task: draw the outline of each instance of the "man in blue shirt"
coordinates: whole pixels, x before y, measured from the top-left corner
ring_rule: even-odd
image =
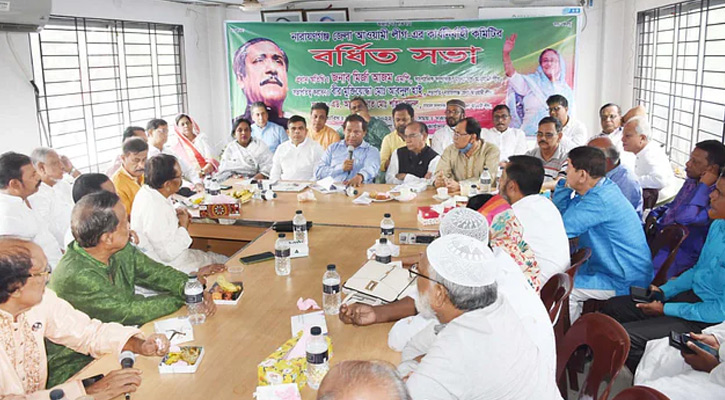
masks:
[[[357,186],[363,183],[372,183],[380,168],[380,152],[365,141],[368,125],[363,117],[354,114],[348,116],[343,123],[344,139],[329,146],[325,152],[315,172],[315,176],[318,180],[330,176],[337,182],[342,182],[346,185]],[[348,149],[349,145],[354,149],[351,158]]]
[[[566,180],[559,180],[553,197],[554,203],[561,213],[568,238],[579,237],[579,246],[592,248],[592,257],[579,268],[575,276],[573,289],[570,296],[570,314],[573,322],[581,313],[583,302],[589,299],[605,300],[611,297],[628,293],[630,286],[641,286],[649,284],[653,277],[653,273],[649,250],[641,223],[634,209],[614,182],[605,177],[605,155],[601,150],[593,147],[582,146],[569,151],[567,175]]]
[[[641,358],[648,340],[665,337],[672,331],[683,333],[698,332],[707,327],[725,321],[725,244],[725,178],[721,175],[709,197],[710,201],[709,217],[713,219],[707,238],[697,263],[691,268],[678,277],[659,287],[650,284],[649,289],[664,300],[637,304],[628,296],[620,296],[609,300],[601,310],[619,321],[627,331],[631,340],[631,346],[627,364],[633,373]]]
[[[272,153],[274,153],[279,145],[289,139],[288,135],[283,127],[273,122],[269,121],[269,115],[266,105],[262,102],[256,102],[252,104],[251,111],[254,123],[251,127],[253,137],[266,143]]]
[[[588,145],[602,150],[606,157],[606,177],[613,181],[620,189],[625,197],[630,202],[641,219],[643,211],[643,196],[642,189],[635,174],[621,163],[619,151],[613,143],[608,137],[603,136],[591,140]]]

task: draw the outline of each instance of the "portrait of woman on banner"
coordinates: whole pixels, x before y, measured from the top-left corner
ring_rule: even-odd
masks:
[[[548,115],[547,98],[556,94],[564,96],[569,101],[569,112],[573,115],[574,103],[573,90],[566,80],[566,64],[564,59],[557,50],[550,48],[545,49],[539,56],[539,65],[533,74],[521,74],[514,68],[510,54],[515,45],[517,34],[512,34],[506,40],[503,47],[503,59],[506,76],[509,78],[507,92],[507,104],[512,111],[511,115],[512,119],[511,126],[521,128],[528,136],[536,133],[538,123],[540,119]]]

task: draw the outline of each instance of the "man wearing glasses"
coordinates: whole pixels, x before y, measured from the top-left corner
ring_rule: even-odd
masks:
[[[572,149],[576,147],[586,145],[589,135],[585,125],[580,121],[569,115],[568,101],[565,97],[557,94],[550,96],[547,100],[547,104],[550,116],[559,119],[562,124],[563,144],[568,149]]]
[[[481,134],[483,139],[489,143],[495,144],[500,149],[500,161],[503,163],[507,161],[510,156],[519,155],[523,155],[527,150],[527,145],[525,133],[519,129],[510,127],[511,118],[510,109],[504,104],[499,104],[493,108],[493,117],[494,127],[490,129],[484,129]]]
[[[535,157],[541,159],[544,165],[545,177],[541,190],[554,190],[558,181],[566,176],[566,164],[568,151],[564,147],[561,142],[562,138],[562,126],[560,121],[553,117],[545,117],[538,123],[537,140],[538,147],[527,152],[526,155]]]
[[[315,171],[315,179],[319,180],[331,176],[335,182],[341,182],[346,185],[357,187],[364,183],[372,183],[378,173],[380,166],[380,152],[365,140],[368,130],[368,124],[362,116],[354,114],[347,116],[343,124],[344,140],[337,142],[328,147]]]
[[[625,152],[623,148],[622,141],[623,130],[621,109],[619,105],[612,103],[607,103],[599,109],[600,121],[602,130],[599,134],[593,135],[590,141],[594,139],[605,137],[610,139],[620,154],[620,160],[622,165],[634,171],[635,157],[633,153]]]
[[[428,129],[424,123],[416,121],[408,124],[404,130],[404,134],[405,146],[398,149],[392,153],[390,163],[386,172],[386,183],[391,184],[398,184],[412,182],[416,182],[422,179],[426,180],[427,184],[432,184],[433,180],[433,175],[441,156],[427,145]]]

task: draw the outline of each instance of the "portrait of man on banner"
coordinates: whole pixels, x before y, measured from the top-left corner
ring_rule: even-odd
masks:
[[[262,37],[258,37],[249,40],[237,49],[233,58],[233,69],[238,87],[243,91],[246,98],[246,105],[244,113],[235,118],[242,118],[251,119],[251,113],[250,106],[256,102],[263,102],[269,109],[269,121],[276,123],[286,129],[287,125],[287,119],[284,115],[283,105],[287,96],[288,85],[289,60],[285,51],[273,40]]]
[[[511,111],[511,126],[520,128],[528,135],[534,135],[537,130],[538,121],[549,115],[546,99],[555,94],[564,96],[569,101],[569,112],[573,114],[574,104],[574,97],[572,87],[567,81],[567,72],[565,59],[558,51],[552,48],[547,48],[540,53],[538,59],[538,66],[534,72],[529,74],[520,74],[514,66],[510,55],[515,46],[517,35],[514,33],[507,38],[503,47],[503,59],[506,76],[509,78],[506,97],[507,103]]]

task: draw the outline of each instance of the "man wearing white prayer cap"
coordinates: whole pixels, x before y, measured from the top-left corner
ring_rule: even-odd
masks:
[[[419,312],[436,316],[440,325],[432,324],[409,341],[403,351],[401,365],[397,368],[401,375],[408,376],[407,385],[412,398],[432,400],[443,399],[561,399],[555,380],[555,359],[545,356],[537,346],[512,306],[500,296],[497,282],[500,260],[485,244],[473,238],[458,234],[442,236],[429,245],[415,273],[418,275],[417,284],[419,294],[416,303]]]

